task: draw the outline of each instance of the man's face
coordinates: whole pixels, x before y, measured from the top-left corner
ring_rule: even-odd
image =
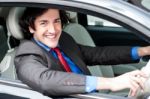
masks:
[[[30,32],[34,34],[33,35],[34,39],[35,39],[43,43],[49,47],[51,48],[55,48],[58,44],[59,39],[62,31],[61,21],[59,13],[59,10],[55,9],[49,9],[49,10],[45,12],[45,13],[40,16],[38,16],[35,20],[34,24],[35,28],[35,30],[30,27],[29,28]]]

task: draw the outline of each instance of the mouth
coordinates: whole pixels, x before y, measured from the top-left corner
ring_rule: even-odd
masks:
[[[58,36],[55,34],[49,34],[44,36],[47,38],[50,39],[54,39]]]

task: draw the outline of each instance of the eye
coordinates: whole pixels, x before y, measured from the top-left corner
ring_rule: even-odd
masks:
[[[60,17],[59,19],[57,19],[56,18],[55,23],[60,23],[61,21]]]
[[[41,22],[40,23],[41,26],[45,26],[49,23],[47,21],[43,21]]]

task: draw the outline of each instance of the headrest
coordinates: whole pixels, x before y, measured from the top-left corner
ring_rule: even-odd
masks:
[[[68,17],[70,18],[72,22],[77,22],[77,13],[76,12],[68,11],[66,12],[70,15]]]
[[[23,13],[23,12],[25,9],[25,7],[14,7],[10,9],[6,22],[8,31],[8,35],[12,35],[14,38],[19,39],[23,39],[23,37],[24,39],[23,34],[19,25],[19,19]]]

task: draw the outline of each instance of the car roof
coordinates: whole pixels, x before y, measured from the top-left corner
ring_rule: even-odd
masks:
[[[19,6],[20,4],[22,7],[21,3],[23,4],[27,3],[26,4],[30,3],[31,4],[36,4],[40,3],[45,4],[47,3],[56,5],[62,5],[61,7],[62,9],[62,6],[67,6],[83,9],[89,10],[94,12],[103,13],[106,9],[114,12],[126,16],[128,15],[130,18],[134,20],[135,18],[139,23],[143,24],[149,28],[150,28],[150,23],[147,21],[143,21],[146,20],[150,20],[150,14],[146,13],[146,11],[140,9],[140,8],[133,6],[132,5],[121,0],[35,0],[37,1],[33,0],[6,0],[8,1],[4,0],[1,0],[0,2],[5,4],[10,2],[12,3],[8,4],[12,6],[14,4]],[[26,6],[31,6],[29,5],[23,5]],[[98,9],[101,8],[101,10]],[[135,13],[130,13],[133,12]],[[103,9],[105,10],[102,10]]]

